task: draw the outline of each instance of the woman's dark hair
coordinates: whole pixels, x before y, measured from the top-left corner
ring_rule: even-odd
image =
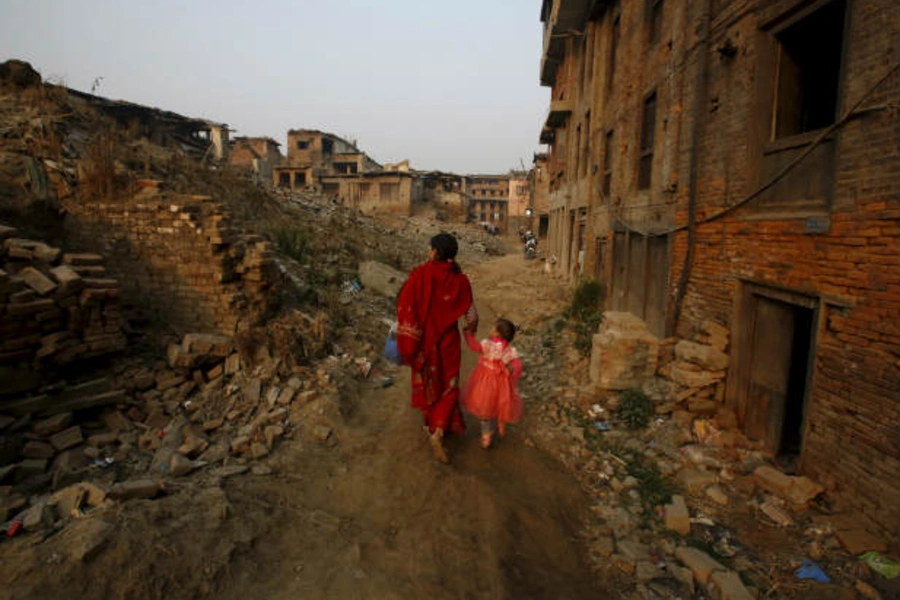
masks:
[[[503,339],[510,343],[512,342],[515,336],[516,328],[512,322],[502,318],[497,320],[495,327],[497,331]]]
[[[431,247],[435,249],[440,260],[445,261],[455,259],[458,251],[458,244],[455,238],[450,233],[440,233],[431,238],[430,243]]]

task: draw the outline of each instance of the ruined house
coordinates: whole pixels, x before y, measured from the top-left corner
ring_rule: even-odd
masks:
[[[648,0],[644,2],[574,0],[544,0],[541,11],[545,31],[539,81],[553,91],[539,140],[549,144],[549,248],[569,276],[592,275],[607,288],[606,308],[639,315],[657,336],[689,337],[707,320],[727,326],[731,334],[725,403],[734,408],[742,431],[776,456],[796,459],[797,469],[824,484],[843,505],[895,540],[900,526],[900,399],[900,183],[898,53],[900,15],[895,0]]]
[[[287,161],[272,170],[276,187],[291,189],[315,186],[341,203],[366,213],[381,211],[409,215],[413,204],[421,198],[422,183],[407,166],[400,163],[387,170],[352,143],[332,134],[315,130],[300,129],[288,131]]]
[[[257,184],[270,185],[273,180],[274,168],[280,165],[284,158],[280,151],[280,143],[269,137],[237,137],[232,141],[228,161],[230,166],[248,173]]]
[[[321,179],[326,176],[343,175],[353,175],[381,170],[381,166],[358,148],[355,144],[335,135],[317,130],[300,129],[288,131],[286,161],[274,169],[273,180],[275,186],[282,188],[299,188],[315,185],[322,185],[325,191],[337,191],[335,181],[326,182]]]
[[[469,214],[471,218],[493,231],[503,233],[507,231],[509,211],[509,187],[510,181],[508,175],[486,175],[481,174],[466,176],[466,186],[469,199]]]
[[[324,192],[329,193],[341,203],[367,214],[379,212],[387,212],[409,216],[413,205],[420,201],[422,193],[422,182],[414,173],[399,171],[376,171],[354,174],[323,176],[322,180]]]
[[[448,218],[462,222],[468,213],[468,198],[466,192],[466,181],[463,176],[439,171],[419,172],[418,176],[422,181],[422,188],[421,205],[430,207],[443,218]]]
[[[72,89],[66,89],[69,96],[82,100],[103,114],[114,119],[118,127],[160,146],[177,149],[198,160],[227,160],[229,149],[229,130],[227,125],[206,120],[188,117],[169,111],[123,101],[109,99]]]

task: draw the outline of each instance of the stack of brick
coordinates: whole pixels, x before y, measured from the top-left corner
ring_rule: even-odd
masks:
[[[270,312],[277,295],[272,292],[279,276],[271,244],[258,236],[238,234],[232,227],[231,217],[220,203],[208,196],[167,194],[161,191],[158,182],[149,182],[132,198],[108,202],[84,202],[66,206],[70,214],[67,225],[71,238],[108,256],[108,266],[122,284],[123,299],[129,304],[141,308],[158,324],[182,334],[199,329],[229,335],[249,327],[262,316]]]
[[[118,282],[105,276],[102,257],[98,255],[78,254],[64,254],[58,249],[37,241],[17,237],[16,229],[0,225],[0,340],[0,364],[23,364],[38,368],[45,365],[59,366],[81,359],[99,356],[122,350],[127,342],[122,330],[124,323],[120,310]]]
[[[674,360],[660,368],[659,374],[677,384],[679,391],[675,397],[676,403],[687,403],[687,408],[692,414],[710,416],[715,415],[724,399],[726,374],[729,362],[729,356],[726,352],[729,341],[729,334],[726,328],[708,319],[702,324],[700,332],[694,336],[694,340],[679,340],[674,347]]]

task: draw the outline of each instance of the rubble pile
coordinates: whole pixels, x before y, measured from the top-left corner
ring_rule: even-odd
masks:
[[[696,335],[694,341],[686,340],[669,340],[669,354],[659,368],[659,374],[673,382],[678,386],[675,402],[693,414],[704,416],[713,416],[725,398],[725,380],[729,357],[726,352],[729,341],[729,333],[726,328],[712,321],[708,320],[703,323],[701,332]]]
[[[77,360],[99,356],[122,350],[126,341],[123,331],[124,321],[121,314],[119,300],[119,282],[107,275],[102,256],[91,254],[64,253],[59,249],[38,241],[18,237],[15,228],[0,225],[0,314],[1,319],[0,365],[20,366],[26,369],[62,366]]]
[[[822,486],[806,477],[785,475],[759,445],[747,440],[737,428],[737,416],[722,403],[728,343],[727,329],[709,321],[694,340],[664,340],[658,343],[658,356],[652,352],[655,339],[630,319],[606,312],[607,324],[597,336],[604,338],[606,365],[589,358],[591,370],[585,369],[585,359],[571,355],[555,384],[542,383],[551,400],[542,407],[542,420],[552,426],[541,435],[541,442],[560,451],[560,458],[573,470],[593,497],[594,518],[586,533],[596,567],[607,577],[626,577],[635,585],[635,598],[689,598],[756,599],[782,587],[800,591],[798,597],[829,597],[851,587],[879,598],[872,579],[880,577],[856,557],[888,550],[885,541],[866,531],[854,515],[834,513]],[[599,372],[606,383],[623,381],[622,388],[658,388],[665,391],[655,396],[650,425],[644,429],[629,429],[620,417],[621,393],[608,389],[598,394]],[[654,360],[670,379],[654,378]],[[809,570],[827,575],[815,580],[800,577]]]
[[[262,475],[272,471],[267,465],[253,463],[267,457],[281,439],[292,436],[292,429],[301,424],[308,435],[325,442],[331,433],[327,417],[337,402],[338,388],[328,368],[295,368],[286,376],[279,359],[271,360],[265,347],[256,352],[261,364],[254,367],[242,357],[231,337],[193,332],[168,348],[168,361],[151,368],[144,366],[123,366],[115,377],[102,378],[72,386],[58,385],[37,396],[0,403],[0,431],[4,435],[3,463],[17,454],[17,461],[0,468],[0,521],[19,522],[27,533],[60,526],[62,521],[113,501],[153,497],[166,491],[167,482],[197,471],[223,477],[251,471]]]

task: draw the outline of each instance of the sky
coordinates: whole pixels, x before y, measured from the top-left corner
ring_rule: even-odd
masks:
[[[549,89],[538,86],[541,44],[540,0],[256,0],[0,0],[0,61],[15,57],[29,62],[47,79],[89,93],[97,80],[97,95],[158,107],[189,116],[227,123],[237,136],[270,136],[284,145],[288,128],[322,129],[354,141],[375,160],[382,163],[410,159],[412,168],[467,173],[502,173],[525,164],[529,168],[549,99]]]

